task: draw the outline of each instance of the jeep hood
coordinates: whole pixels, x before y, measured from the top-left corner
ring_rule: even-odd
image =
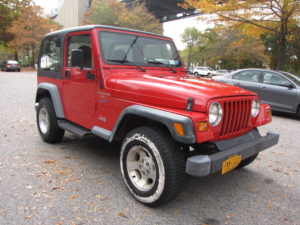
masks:
[[[193,98],[194,100],[193,111],[206,112],[206,106],[209,100],[220,98],[236,96],[257,95],[252,92],[230,85],[209,80],[195,78],[183,77],[178,75],[168,76],[138,75],[127,74],[122,74],[122,76],[118,75],[117,78],[113,75],[108,76],[106,82],[108,88],[112,89],[112,96],[118,98],[140,103],[172,108],[182,109],[186,109],[187,105],[187,98]]]

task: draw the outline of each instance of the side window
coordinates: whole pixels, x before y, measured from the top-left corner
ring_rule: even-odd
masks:
[[[263,83],[268,84],[283,86],[289,84],[291,84],[287,79],[280,75],[275,73],[269,72],[264,72],[263,75]]]
[[[84,56],[84,67],[87,68],[93,68],[92,50],[91,47],[90,35],[88,34],[85,34],[81,35],[77,35],[71,36],[68,38],[67,47],[67,67],[73,67],[71,64],[71,56],[72,50],[79,49],[83,50]]]
[[[254,71],[242,71],[234,75],[233,74],[233,79],[241,80],[245,81],[254,82],[259,82],[260,76],[260,71],[256,71],[252,70]]]
[[[60,55],[61,49],[60,38],[58,37],[50,37],[43,41],[41,58],[39,67],[43,70],[49,71],[53,71],[58,72],[60,69],[61,63],[61,59]]]

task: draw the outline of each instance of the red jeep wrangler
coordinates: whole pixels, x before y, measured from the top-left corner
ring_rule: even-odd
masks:
[[[92,25],[63,30],[48,34],[42,40],[38,66],[38,84],[36,97],[37,127],[44,142],[53,143],[58,142],[63,138],[65,130],[82,137],[89,135],[96,135],[110,142],[122,141],[120,156],[120,167],[127,188],[138,201],[150,205],[158,205],[173,199],[179,192],[184,182],[185,174],[201,177],[216,173],[225,173],[235,168],[241,168],[252,162],[262,150],[277,144],[279,138],[278,134],[270,132],[264,137],[259,134],[257,127],[271,122],[271,109],[267,104],[261,104],[256,94],[240,88],[209,80],[188,77],[172,39],[157,34],[108,26]]]

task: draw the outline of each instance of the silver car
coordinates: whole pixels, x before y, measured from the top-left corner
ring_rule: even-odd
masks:
[[[21,70],[21,66],[19,62],[12,60],[6,60],[8,61],[4,61],[1,65],[1,71],[16,71],[20,72]]]
[[[213,77],[214,80],[233,85],[255,92],[260,96],[262,102],[269,104],[272,108],[272,110],[293,113],[297,114],[300,119],[300,78],[297,76],[286,72],[276,71],[264,69],[243,69],[221,76]]]

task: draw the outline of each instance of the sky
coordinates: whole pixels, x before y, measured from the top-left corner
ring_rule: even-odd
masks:
[[[167,22],[163,24],[164,31],[164,35],[171,37],[174,41],[178,49],[181,50],[185,48],[184,44],[181,41],[181,35],[184,31],[185,28],[190,27],[195,27],[199,30],[203,31],[206,29],[214,26],[214,24],[205,22],[203,15],[198,17],[194,16],[194,17],[187,18],[173,21]],[[34,0],[34,2],[38,5],[39,5],[45,9],[45,13],[50,14],[51,14],[51,10],[57,9],[62,2],[64,0]]]

